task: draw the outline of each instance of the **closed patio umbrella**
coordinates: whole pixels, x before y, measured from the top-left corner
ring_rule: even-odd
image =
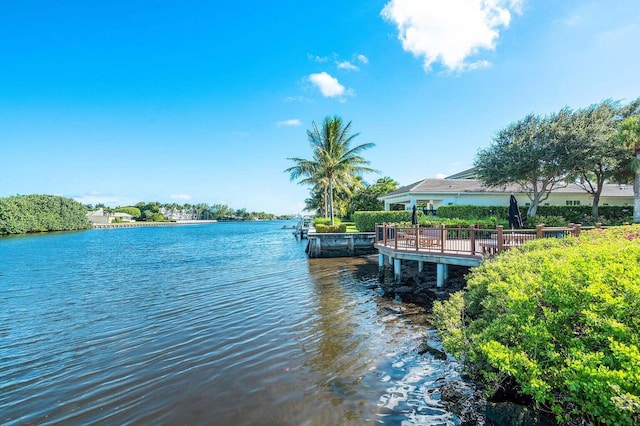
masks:
[[[415,204],[412,209],[412,225],[418,225],[418,222],[417,209]]]
[[[510,198],[510,202],[508,214],[509,225],[511,229],[519,229],[523,227],[523,224],[517,200],[515,196],[511,194]]]

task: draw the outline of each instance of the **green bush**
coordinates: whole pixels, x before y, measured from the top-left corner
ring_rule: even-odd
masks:
[[[317,233],[345,233],[347,228],[346,224],[342,224],[331,226],[332,225],[317,224],[315,227]]]
[[[538,225],[543,224],[548,227],[564,227],[568,226],[569,222],[564,217],[560,216],[550,216],[534,215],[536,216],[526,217],[525,220],[525,226],[529,228],[534,228]]]
[[[412,211],[387,211],[381,212],[378,211],[374,212],[354,212],[354,222],[357,230],[363,232],[373,232],[375,224],[390,223],[397,224],[402,227],[411,226]],[[489,229],[494,229],[497,225],[508,226],[508,221],[505,219],[500,219],[496,217],[488,217],[481,219],[472,219],[444,218],[429,216],[425,216],[422,212],[418,212],[418,218],[420,226],[438,227],[442,224],[448,228],[464,227],[467,228],[472,225],[482,228]]]
[[[496,206],[452,205],[450,206],[438,206],[437,213],[438,218],[452,218],[473,220],[494,217],[505,220],[508,219],[508,205]],[[591,206],[583,205],[579,206],[539,206],[536,215],[546,217],[563,217],[567,222],[576,223],[580,223],[584,225],[594,225],[596,221],[591,217],[592,211]],[[619,225],[625,222],[633,222],[632,217],[633,210],[631,206],[599,206],[599,217],[597,221],[604,224]],[[528,207],[521,204],[519,208],[521,213],[521,217],[526,220]]]
[[[118,212],[130,214],[134,219],[136,219],[140,218],[142,214],[140,209],[136,207],[131,206],[127,206],[125,207],[119,207],[115,209],[115,212]]]
[[[329,218],[324,218],[318,217],[320,218],[314,218],[313,221],[314,226],[321,225],[330,225],[331,219]],[[338,225],[341,224],[341,220],[338,218],[334,217],[334,225]]]
[[[445,302],[434,304],[434,321],[443,338],[444,347],[463,362],[472,374],[485,385],[489,393],[498,391],[506,383],[516,383],[519,392],[532,398],[539,406],[550,408],[561,422],[574,417],[589,423],[624,425],[640,425],[640,278],[640,225],[584,232],[577,238],[537,240],[501,254],[494,260],[472,270],[465,293],[458,293]]]
[[[390,223],[397,223],[406,222],[411,223],[412,211],[402,210],[404,211],[362,211],[354,212],[353,216],[355,225],[358,231],[365,232],[373,232],[375,228],[375,224]]]
[[[58,231],[85,229],[89,228],[90,224],[86,216],[87,210],[85,206],[75,200],[63,197],[50,195],[20,195],[0,199],[0,235],[9,234],[18,234],[35,232]]]

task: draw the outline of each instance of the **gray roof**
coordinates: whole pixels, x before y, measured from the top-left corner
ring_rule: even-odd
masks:
[[[482,184],[479,180],[473,179],[444,179],[428,178],[421,181],[408,185],[390,193],[377,197],[380,199],[402,194],[421,193],[520,193],[524,192],[519,185],[510,185],[489,187]],[[622,196],[626,197],[633,196],[633,189],[631,185],[605,184],[601,196]],[[575,184],[570,184],[564,187],[558,187],[551,192],[556,193],[564,193],[568,194],[579,193],[585,193],[585,190]]]

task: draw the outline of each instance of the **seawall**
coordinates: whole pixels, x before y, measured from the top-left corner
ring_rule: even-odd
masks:
[[[339,233],[321,233],[309,232],[307,236],[308,241],[307,245],[306,252],[310,258],[344,257],[364,255],[377,253],[377,249],[374,246],[374,240],[375,234],[371,232]]]

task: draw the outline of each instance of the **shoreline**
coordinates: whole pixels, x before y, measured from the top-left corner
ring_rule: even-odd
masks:
[[[216,220],[182,220],[184,221],[168,222],[135,222],[113,223],[105,224],[107,223],[94,223],[91,225],[91,229],[105,229],[120,228],[143,227],[171,226],[186,225],[209,224],[219,222]]]

